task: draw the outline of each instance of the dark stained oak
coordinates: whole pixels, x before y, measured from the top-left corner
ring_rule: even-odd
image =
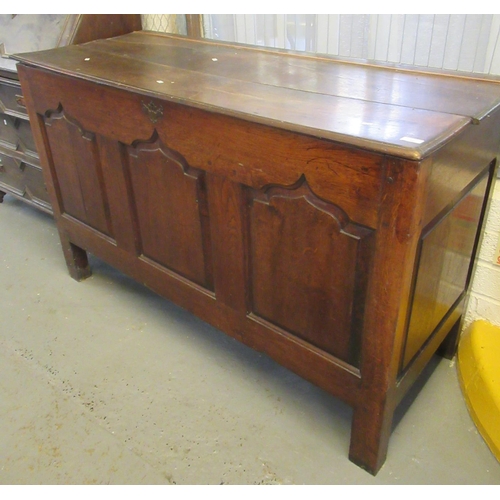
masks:
[[[365,295],[366,273],[372,253],[373,231],[364,227],[352,224],[342,210],[317,198],[311,191],[303,176],[296,185],[284,188],[278,187],[258,191],[251,195],[249,215],[250,225],[247,229],[250,236],[249,249],[250,269],[248,310],[257,315],[289,331],[352,365],[357,366],[356,356],[359,348],[362,314],[357,313],[357,306],[363,306],[358,300]],[[353,308],[346,308],[345,303],[353,304]]]
[[[500,83],[470,75],[450,75],[327,58],[136,31],[128,35],[40,53],[19,55],[19,74],[69,272],[77,281],[91,275],[86,252],[91,252],[206,321],[348,403],[353,409],[349,459],[375,475],[385,461],[395,409],[435,353],[454,356],[497,166],[497,153],[500,140]]]
[[[209,289],[213,288],[210,253],[210,231],[206,205],[205,175],[203,171],[188,166],[182,157],[156,141],[150,144],[142,143],[129,147],[127,152],[126,175],[130,189],[131,203],[135,208],[134,215],[136,232],[135,241],[138,242],[137,253],[166,267]]]

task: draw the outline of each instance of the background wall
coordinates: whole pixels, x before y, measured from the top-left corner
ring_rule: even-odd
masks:
[[[285,14],[254,14],[222,15],[203,15],[205,36],[209,38],[296,50],[303,50],[340,56],[455,70],[500,74],[500,47],[499,43],[500,15],[486,14],[471,14],[467,15],[451,14],[428,15],[416,14],[352,14],[303,14],[299,15]]]
[[[480,251],[479,259],[472,285],[472,290],[465,318],[465,326],[467,326],[473,321],[477,319],[484,319],[495,325],[500,326],[500,266],[496,265],[496,254],[500,230],[500,180],[497,179],[493,198],[483,237],[483,241]]]
[[[225,14],[203,15],[204,30],[206,38],[297,50],[304,50],[346,57],[368,59],[392,63],[409,64],[431,68],[482,73],[494,76],[500,75],[500,14],[444,14],[436,15],[408,14],[394,15],[356,14],[352,15],[306,14],[301,15],[283,14]],[[465,327],[476,319],[484,319],[500,327],[500,266],[495,264],[497,247],[500,230],[500,180],[497,179],[490,211],[487,221],[477,267],[473,280],[471,295],[465,318]],[[143,29],[186,34],[184,15],[143,15]]]

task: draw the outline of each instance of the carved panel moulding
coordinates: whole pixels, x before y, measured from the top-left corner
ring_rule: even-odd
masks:
[[[358,364],[359,344],[362,331],[362,316],[366,293],[368,269],[372,256],[374,231],[352,223],[341,208],[320,199],[310,190],[304,175],[293,186],[269,186],[260,191],[251,190],[249,204],[249,266],[248,275],[250,295],[248,309],[255,315],[303,339],[354,366]]]
[[[130,207],[134,224],[136,251],[140,258],[149,260],[197,284],[213,291],[213,286],[210,229],[204,179],[205,173],[188,165],[182,155],[163,144],[155,130],[149,141],[136,141],[130,146],[125,147],[128,158],[124,165]],[[161,219],[156,216],[159,210],[162,215]]]
[[[60,103],[56,110],[50,110],[45,113],[44,123],[52,158],[51,168],[55,170],[58,180],[57,184],[62,203],[65,212],[107,236],[112,236],[112,226],[107,195],[95,133],[84,129],[79,122],[65,112]],[[60,143],[72,143],[79,146],[75,152],[55,146]],[[71,192],[71,196],[63,194]]]

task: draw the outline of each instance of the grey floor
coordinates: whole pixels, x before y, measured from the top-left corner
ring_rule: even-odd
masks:
[[[99,484],[264,485],[500,484],[500,466],[478,433],[465,407],[454,362],[436,358],[425,375],[427,380],[406,411],[400,411],[390,442],[387,461],[375,478],[348,461],[351,409],[267,358],[243,346],[92,257],[93,277],[79,284],[69,277],[64,263],[53,219],[6,195],[0,215],[0,484]]]

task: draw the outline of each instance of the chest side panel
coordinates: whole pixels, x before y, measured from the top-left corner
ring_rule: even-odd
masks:
[[[498,148],[497,131],[500,124],[500,113],[495,111],[457,136],[429,158],[430,171],[427,183],[421,236],[415,265],[411,312],[408,321],[407,337],[401,365],[402,372],[406,373],[412,364],[418,363],[425,349],[443,334],[446,325],[454,324],[462,314],[474,267],[484,221],[487,215],[487,204],[496,169]]]

